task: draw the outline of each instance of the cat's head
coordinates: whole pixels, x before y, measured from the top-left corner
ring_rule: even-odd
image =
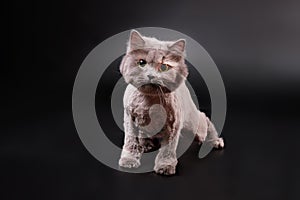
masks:
[[[126,54],[123,58],[120,66],[120,70],[126,82],[133,85],[141,91],[158,86],[166,92],[174,91],[186,78],[188,74],[188,70],[185,61],[185,47],[186,43],[184,39],[182,39],[175,41],[161,41],[154,38],[146,37],[134,30],[131,31]]]

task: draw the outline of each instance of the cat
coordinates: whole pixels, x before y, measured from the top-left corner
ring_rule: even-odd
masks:
[[[128,41],[126,53],[121,62],[120,67],[120,71],[126,83],[128,84],[124,94],[123,102],[124,106],[124,126],[125,134],[124,143],[119,161],[119,166],[127,168],[136,168],[140,166],[140,160],[143,153],[159,149],[159,151],[155,159],[154,170],[157,174],[171,175],[176,173],[176,167],[177,163],[176,150],[181,130],[184,128],[193,132],[200,143],[204,141],[209,142],[214,148],[224,148],[224,142],[222,138],[219,138],[216,130],[213,124],[205,114],[197,109],[192,99],[189,91],[185,83],[188,73],[188,69],[185,63],[186,51],[185,52],[186,43],[185,39],[180,39],[176,41],[161,41],[155,38],[143,36],[136,30],[132,30]],[[165,112],[159,111],[162,106]],[[151,110],[156,105],[160,105]]]

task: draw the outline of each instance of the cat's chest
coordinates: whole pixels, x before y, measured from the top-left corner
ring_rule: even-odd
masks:
[[[132,95],[130,103],[127,109],[130,115],[132,120],[136,126],[145,131],[150,132],[163,127],[170,125],[174,122],[175,110],[174,111],[175,106],[174,97],[170,94],[162,96],[156,95],[151,96],[138,93]]]

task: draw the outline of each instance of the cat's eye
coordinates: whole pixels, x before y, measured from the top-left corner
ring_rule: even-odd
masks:
[[[167,71],[169,69],[169,65],[165,64],[161,64],[159,68],[159,71],[162,72]]]
[[[144,59],[140,59],[137,63],[140,67],[144,67],[147,63]]]

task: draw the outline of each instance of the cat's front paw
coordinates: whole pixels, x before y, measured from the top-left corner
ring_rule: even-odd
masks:
[[[124,157],[120,158],[119,162],[119,166],[127,168],[136,168],[140,166],[140,161],[138,159],[127,157]]]
[[[157,174],[168,175],[172,175],[176,173],[176,165],[161,165],[159,166],[155,166],[154,169]]]

